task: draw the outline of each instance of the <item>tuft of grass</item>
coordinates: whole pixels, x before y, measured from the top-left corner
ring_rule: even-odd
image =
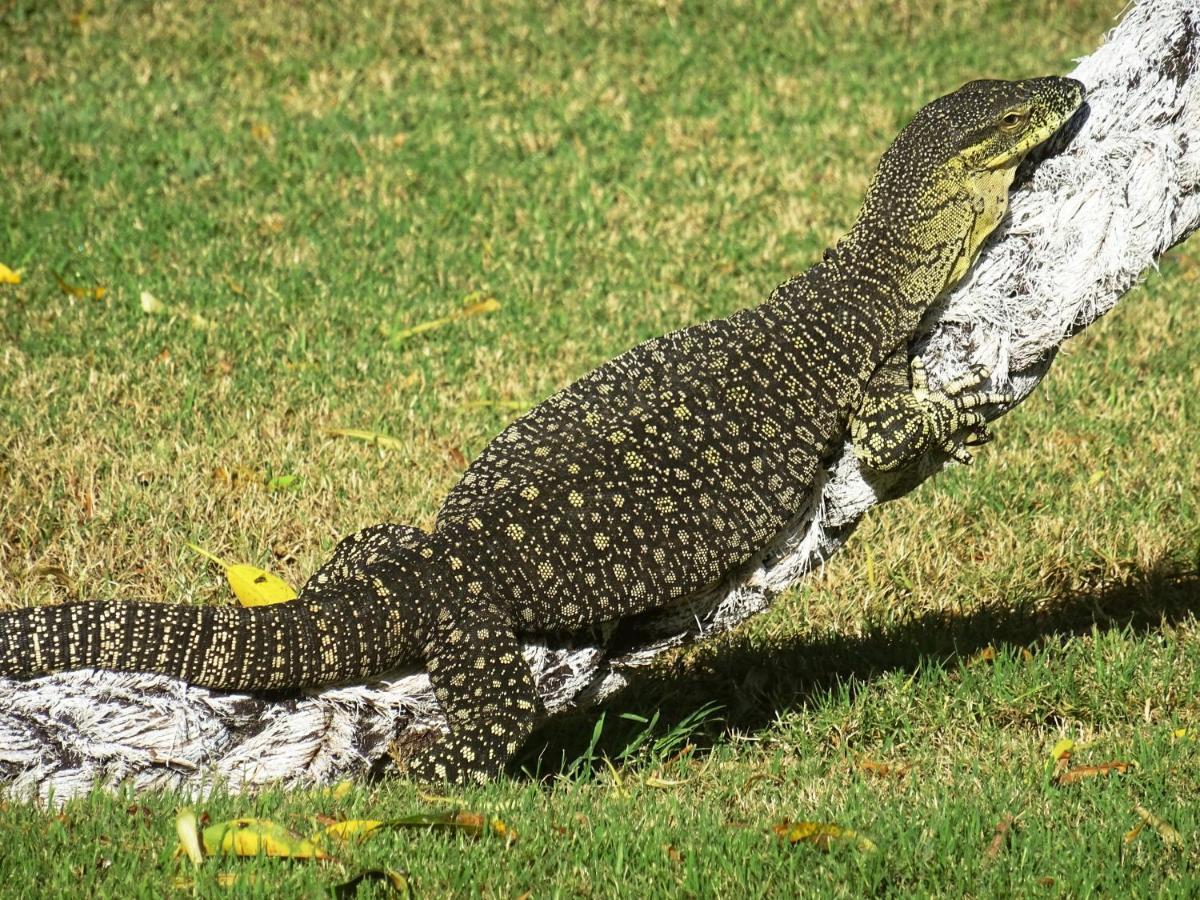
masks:
[[[4,4],[0,173],[8,214],[0,222],[0,262],[23,272],[22,284],[0,286],[0,607],[101,596],[228,603],[220,576],[185,550],[189,541],[302,582],[342,535],[378,520],[428,523],[467,459],[520,410],[641,339],[755,302],[847,228],[879,151],[919,105],[969,79],[1063,72],[1113,23],[1121,2],[919,3],[846,0],[805,3],[458,4],[96,3]],[[766,614],[728,636],[671,658],[601,710],[550,723],[526,749],[527,776],[454,792],[448,802],[501,815],[520,835],[515,843],[436,833],[385,832],[322,867],[269,860],[209,861],[195,874],[172,859],[174,796],[92,795],[54,814],[0,800],[0,884],[43,896],[217,893],[221,873],[242,872],[244,894],[313,894],[370,867],[408,868],[422,894],[663,896],[1196,894],[1200,698],[1200,477],[1195,458],[1200,391],[1193,291],[1200,260],[1183,245],[1115,313],[1067,346],[1038,395],[1006,418],[975,468],[955,470],[866,518],[850,547]],[[341,799],[306,791],[206,797],[198,806],[214,819],[266,816],[308,834],[312,816],[391,818],[436,804],[409,784],[357,784]],[[871,838],[878,852],[783,844],[770,830],[781,819],[836,822]],[[1062,736],[1075,739],[1077,763],[1136,762],[1129,774],[1057,785],[1048,753]],[[496,298],[501,308],[395,343],[385,337],[455,313],[476,297]],[[1127,843],[1141,806],[1171,824],[1184,842],[1173,849],[1150,827]],[[328,436],[341,427],[396,437],[388,448]],[[143,291],[165,308],[147,315]],[[992,853],[998,822],[1013,820]]]

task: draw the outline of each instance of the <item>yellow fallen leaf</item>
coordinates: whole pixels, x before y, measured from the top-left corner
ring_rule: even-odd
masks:
[[[210,855],[223,854],[241,856],[256,856],[260,855],[308,859],[331,859],[330,855],[314,843],[271,821],[252,818],[240,818],[215,824],[204,829],[202,837],[204,849]]]
[[[190,311],[183,307],[173,309],[161,301],[148,291],[143,290],[140,294],[139,300],[142,310],[149,315],[162,315],[172,313],[177,313],[185,317],[192,326],[200,330],[208,330],[214,327],[212,323],[200,314]]]
[[[203,861],[203,854],[200,847],[197,821],[194,811],[189,807],[181,809],[177,814],[175,825],[181,848],[195,866],[200,866]]]
[[[1187,741],[1194,740],[1194,731],[1187,728],[1180,728],[1173,730],[1172,735],[1173,739]]]
[[[319,842],[330,840],[343,843],[353,840],[362,841],[387,824],[380,820],[365,820],[356,819],[336,822],[328,826],[313,836],[312,840]]]
[[[1165,845],[1171,848],[1182,848],[1184,844],[1181,834],[1171,825],[1140,805],[1135,805],[1135,810],[1142,819],[1144,823],[1154,828],[1159,835]]]
[[[871,840],[851,829],[832,823],[811,822],[807,821],[797,822],[784,820],[771,828],[777,836],[792,844],[803,842],[811,844],[826,852],[834,842],[850,842],[861,852],[874,852],[878,849]]]
[[[21,283],[21,274],[17,271],[12,270],[6,265],[0,262],[0,284],[11,284],[15,285]]]
[[[190,549],[218,564],[224,569],[228,583],[243,607],[251,607],[271,605],[296,599],[297,593],[284,579],[249,564],[232,564],[194,544],[188,543]]]
[[[400,343],[410,338],[465,318],[498,310],[501,306],[500,302],[494,298],[478,299],[479,294],[471,294],[466,299],[466,305],[461,309],[444,316],[431,320],[394,332],[385,326],[381,326],[381,332],[393,343]]]
[[[143,290],[140,294],[140,306],[145,313],[152,315],[162,314],[167,311],[166,305],[164,304],[148,291]]]
[[[324,788],[319,791],[319,795],[323,798],[327,799],[340,800],[350,793],[354,785],[351,780],[344,779],[331,786]]]
[[[263,144],[274,145],[275,141],[273,134],[270,128],[266,123],[260,122],[254,122],[251,126],[251,133],[254,138]]]
[[[379,447],[390,449],[403,449],[404,445],[400,440],[374,431],[360,429],[340,428],[325,428],[324,433],[331,436],[340,436],[365,441]]]
[[[258,884],[259,879],[257,873],[253,872],[240,872],[233,871],[229,872],[221,872],[216,875],[216,881],[219,886],[223,888],[231,888],[239,886],[253,886]]]
[[[1064,738],[1058,741],[1051,750],[1051,760],[1056,762],[1064,757],[1069,756],[1075,747],[1075,742],[1071,739]]]
[[[68,283],[60,273],[51,271],[61,291],[68,295],[80,299],[88,298],[99,300],[105,296],[106,292],[106,288],[100,284],[93,287],[87,287],[79,286]]]

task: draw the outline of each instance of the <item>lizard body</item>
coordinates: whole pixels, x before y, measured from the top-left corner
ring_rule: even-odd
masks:
[[[860,457],[877,468],[897,468],[935,446],[969,460],[956,434],[968,431],[980,442],[981,405],[1005,401],[1006,395],[970,390],[987,375],[978,372],[931,392],[918,361],[909,369],[907,346],[927,308],[964,274],[1005,212],[1009,185],[1024,154],[1054,133],[1082,102],[1082,86],[1064,77],[1016,82],[973,82],[925,107],[884,154],[855,226],[820,263],[787,281],[759,306],[647,341],[596,369],[515,421],[487,446],[446,498],[432,533],[401,525],[378,525],[345,539],[293,602],[251,609],[106,602],[72,603],[21,610],[0,616],[0,674],[23,675],[83,666],[169,673],[212,688],[256,690],[318,685],[375,675],[405,663],[425,663],[451,731],[407,765],[416,778],[457,781],[486,778],[498,772],[531,730],[540,710],[518,638],[523,634],[578,629],[645,611],[695,592],[744,563],[794,517],[807,499],[818,466],[849,429]]]

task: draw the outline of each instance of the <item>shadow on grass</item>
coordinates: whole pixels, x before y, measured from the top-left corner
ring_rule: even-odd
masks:
[[[544,778],[602,765],[602,757],[616,758],[647,725],[621,718],[631,714],[648,721],[658,715],[651,737],[667,735],[706,703],[721,707],[714,720],[686,738],[700,753],[715,745],[727,730],[754,732],[772,724],[778,712],[813,704],[839,685],[858,686],[893,671],[913,672],[928,664],[953,665],[988,647],[1029,647],[1099,630],[1128,629],[1141,634],[1200,615],[1200,565],[1191,570],[1166,562],[1135,572],[1121,582],[1059,591],[1035,608],[987,606],[963,614],[927,613],[904,623],[855,636],[829,635],[797,636],[774,647],[755,646],[734,634],[699,650],[687,664],[678,659],[644,673],[602,705],[548,721],[529,739],[517,765]],[[597,740],[594,735],[602,715],[605,721]]]

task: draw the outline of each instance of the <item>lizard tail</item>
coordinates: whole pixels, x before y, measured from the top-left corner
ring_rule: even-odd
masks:
[[[228,690],[276,690],[324,685],[378,674],[421,660],[430,585],[424,584],[422,568],[413,551],[429,536],[407,526],[377,526],[345,540],[294,601],[252,608],[110,601],[71,602],[0,613],[0,676],[22,677],[81,668],[167,674],[206,687]]]
[[[257,608],[209,607],[174,604],[109,601],[75,602],[30,608],[0,615],[0,676],[27,676],[81,668],[168,674],[205,687],[229,690],[272,690],[321,685],[372,675],[418,659],[416,643],[402,634],[387,636],[348,612],[353,600],[340,598],[310,602],[300,600]]]

